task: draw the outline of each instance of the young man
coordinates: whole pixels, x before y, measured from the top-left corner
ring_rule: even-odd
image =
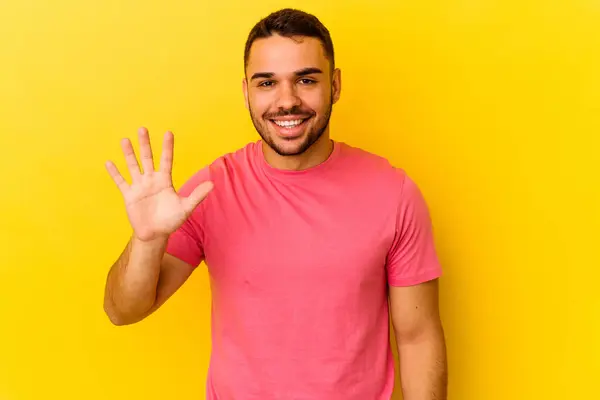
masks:
[[[110,270],[106,283],[105,310],[114,325],[132,324],[155,312],[185,281],[203,260],[210,274],[213,304],[211,361],[207,382],[207,400],[389,400],[393,391],[394,367],[389,335],[390,312],[401,363],[402,390],[405,400],[446,400],[446,357],[444,336],[438,310],[437,279],[442,272],[436,256],[427,206],[415,183],[401,169],[391,166],[385,159],[330,138],[328,123],[333,104],[340,98],[341,84],[340,70],[335,67],[333,45],[327,29],[313,16],[297,10],[285,9],[269,15],[252,29],[246,45],[243,90],[248,110],[261,139],[215,161],[192,176],[177,193],[172,186],[173,136],[165,133],[160,165],[155,168],[147,130],[139,129],[141,172],[129,139],[121,142],[133,183],[128,184],[110,161],[106,167],[123,195],[133,234],[122,255]]]

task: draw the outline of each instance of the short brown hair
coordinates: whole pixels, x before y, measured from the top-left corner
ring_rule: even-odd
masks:
[[[335,68],[333,43],[328,30],[320,21],[316,16],[297,9],[285,8],[272,13],[261,20],[256,24],[250,32],[245,45],[244,60],[244,70],[246,69],[251,47],[253,43],[256,39],[269,37],[275,34],[286,37],[303,36],[318,38],[321,42],[324,48],[325,54],[330,62],[332,71]]]

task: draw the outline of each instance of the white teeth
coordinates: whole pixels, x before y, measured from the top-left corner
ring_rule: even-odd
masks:
[[[293,120],[291,121],[274,121],[278,126],[285,127],[294,127],[302,123],[302,120]]]

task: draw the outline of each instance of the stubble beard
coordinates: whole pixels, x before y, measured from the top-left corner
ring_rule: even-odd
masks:
[[[316,125],[310,129],[300,146],[292,150],[289,150],[277,145],[273,139],[272,134],[269,127],[270,121],[263,116],[259,117],[252,110],[252,108],[249,104],[249,110],[252,122],[256,130],[264,142],[280,156],[296,156],[304,153],[315,143],[319,140],[328,127],[331,115],[333,105],[331,101],[325,115],[316,121]],[[287,115],[296,113],[295,109],[279,112],[279,116]],[[310,118],[313,119],[314,115]]]

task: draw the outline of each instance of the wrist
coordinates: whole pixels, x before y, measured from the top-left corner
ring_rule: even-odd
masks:
[[[166,247],[169,237],[168,235],[160,235],[154,236],[150,238],[142,238],[138,237],[133,231],[131,238],[132,243],[137,246],[148,248],[162,248]]]

